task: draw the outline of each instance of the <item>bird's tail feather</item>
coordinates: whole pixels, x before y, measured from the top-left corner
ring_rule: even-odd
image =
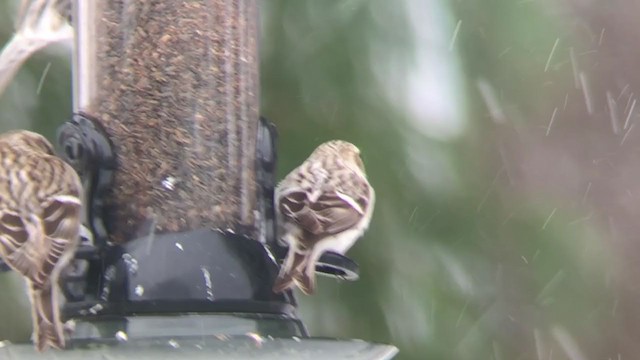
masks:
[[[276,293],[280,293],[287,289],[292,287],[294,283],[298,283],[297,280],[300,276],[305,266],[308,257],[307,253],[292,252],[288,255],[293,257],[290,261],[288,258],[285,262],[278,277],[275,282],[272,290]]]
[[[315,272],[310,274],[305,270],[299,272],[294,276],[294,280],[296,284],[297,284],[301,291],[307,295],[312,295],[315,291]]]
[[[280,293],[284,291],[292,286],[294,282],[293,277],[290,273],[285,273],[287,274],[279,275],[274,284],[273,288],[273,292],[278,293]]]
[[[49,286],[42,288],[38,288],[30,283],[30,292],[32,299],[33,338],[33,340],[38,351],[43,351],[50,347],[61,349],[65,347],[65,341],[63,329],[59,316],[58,304],[56,290],[53,286]]]

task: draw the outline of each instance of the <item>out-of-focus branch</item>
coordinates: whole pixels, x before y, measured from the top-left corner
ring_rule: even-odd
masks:
[[[32,54],[53,43],[73,40],[73,30],[67,19],[67,14],[61,13],[69,10],[70,0],[23,0],[17,15],[15,34],[4,47],[0,53],[0,95],[2,94],[21,66]]]

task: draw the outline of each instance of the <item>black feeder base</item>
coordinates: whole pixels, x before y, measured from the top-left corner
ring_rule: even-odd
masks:
[[[275,261],[262,244],[254,240],[234,234],[202,229],[190,232],[148,236],[131,241],[125,245],[108,247],[103,258],[101,277],[85,283],[87,294],[97,294],[95,298],[87,296],[84,301],[67,302],[64,309],[64,317],[79,319],[97,324],[119,318],[123,320],[133,316],[181,315],[194,314],[233,314],[241,316],[256,316],[288,321],[289,336],[308,336],[303,324],[296,317],[294,300],[290,292],[275,294],[270,290],[279,270]],[[87,284],[100,284],[94,288]]]

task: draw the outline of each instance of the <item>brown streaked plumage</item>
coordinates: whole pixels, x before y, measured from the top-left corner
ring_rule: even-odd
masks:
[[[333,140],[320,145],[302,165],[292,171],[277,187],[275,197],[281,239],[289,245],[289,250],[273,288],[274,292],[281,292],[296,284],[305,294],[312,294],[315,290],[315,266],[321,255],[328,250],[344,254],[367,229],[373,212],[375,194],[367,179],[359,149],[353,144],[339,140]]]
[[[82,189],[79,177],[69,165],[55,156],[51,144],[41,135],[27,131],[15,131],[0,135],[0,256],[6,264],[25,277],[32,306],[33,340],[38,350],[42,351],[49,347],[62,348],[66,345],[59,311],[61,294],[58,285],[59,274],[70,261],[78,244],[81,221],[81,203],[80,196]]]

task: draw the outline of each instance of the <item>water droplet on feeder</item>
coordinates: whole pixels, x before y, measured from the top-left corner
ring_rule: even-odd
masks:
[[[138,264],[137,260],[127,253],[126,253],[122,255],[122,258],[130,274],[134,275],[137,273],[138,269]]]
[[[175,340],[174,339],[170,339],[168,342],[169,346],[171,346],[173,348],[180,348],[180,347],[179,343]]]
[[[171,191],[175,190],[175,184],[177,183],[177,179],[175,177],[169,176],[162,180],[162,186],[166,189]]]
[[[103,309],[103,306],[101,304],[97,304],[93,306],[88,310],[90,314],[96,315],[99,312]]]
[[[259,334],[251,332],[244,334],[248,337],[252,339],[257,347],[261,347],[263,342],[265,341]]]
[[[210,272],[209,271],[206,267],[202,266],[201,269],[204,278],[206,290],[206,296],[207,300],[212,301],[214,300],[213,285]]]
[[[110,292],[111,283],[114,279],[116,275],[116,270],[115,266],[111,265],[105,269],[105,270],[103,278],[103,283],[101,295],[101,300],[105,301],[108,299]]]
[[[119,341],[124,342],[128,341],[128,336],[125,332],[121,331],[119,331],[115,334],[115,338]]]

